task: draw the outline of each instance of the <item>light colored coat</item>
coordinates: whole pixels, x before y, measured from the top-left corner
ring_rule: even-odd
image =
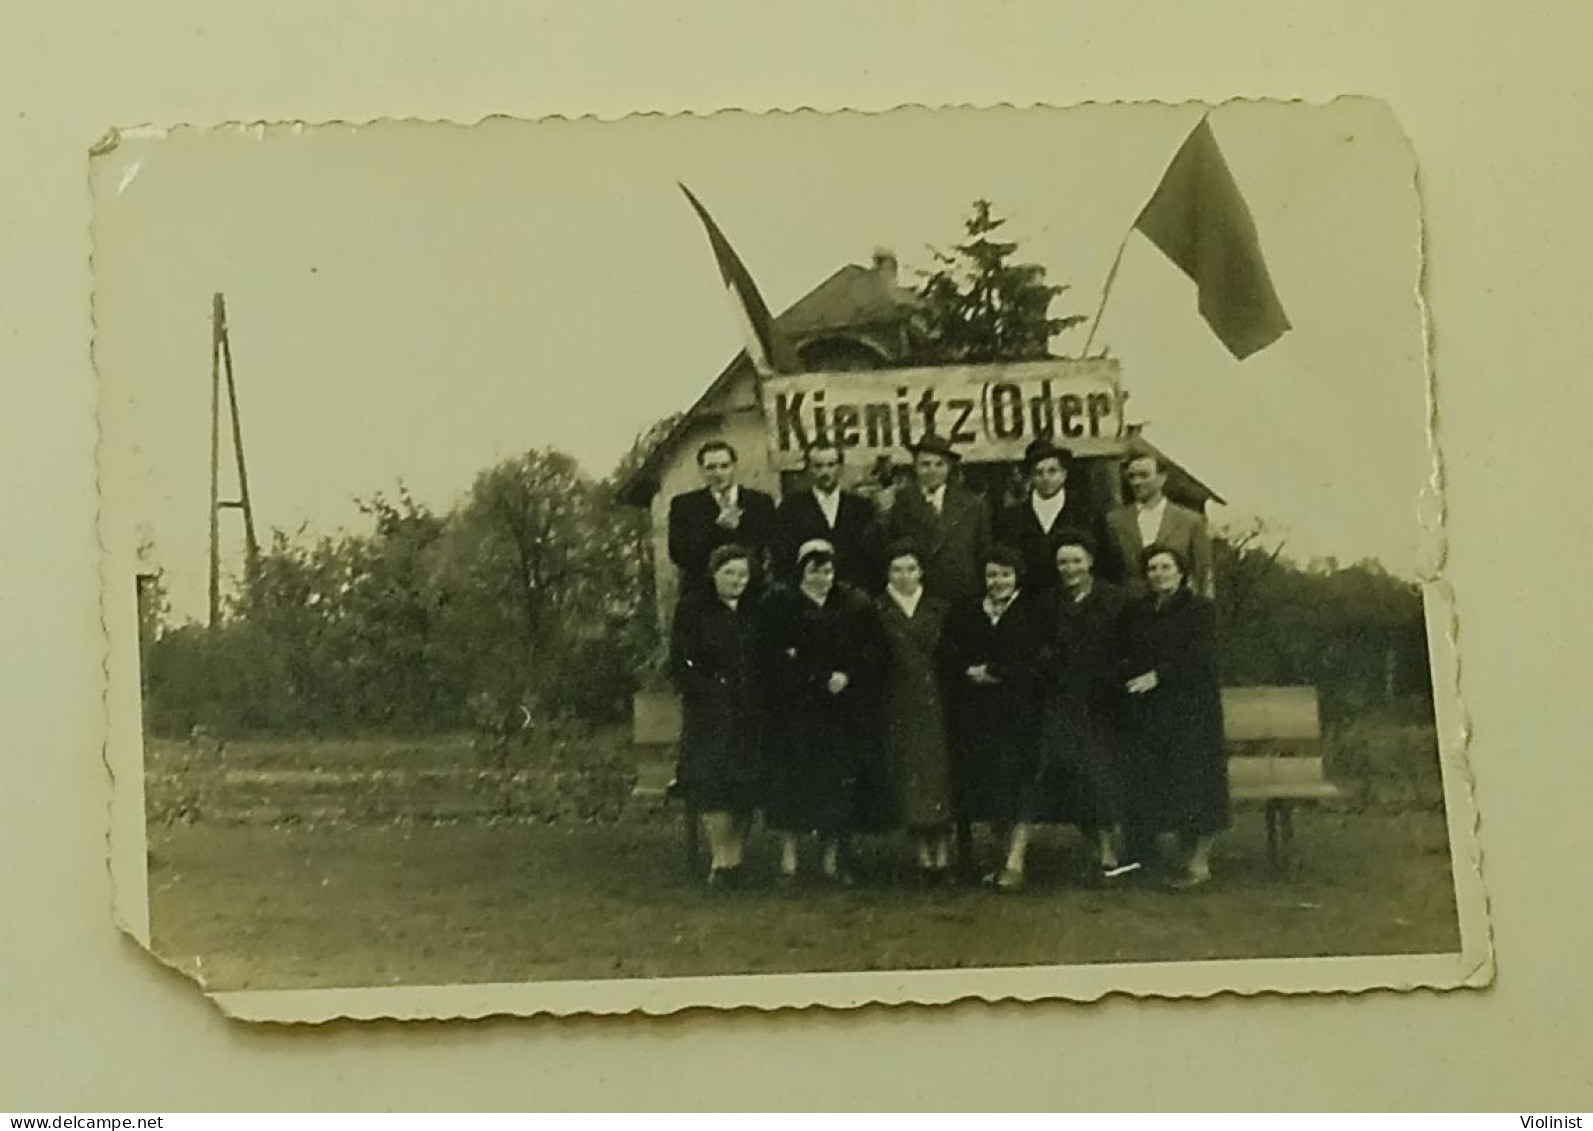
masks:
[[[1197,593],[1209,598],[1214,596],[1211,543],[1207,522],[1203,515],[1168,501],[1155,542],[1182,553],[1189,566],[1189,585]],[[1146,586],[1139,565],[1139,557],[1144,547],[1140,531],[1136,505],[1130,504],[1114,509],[1108,516],[1107,524],[1122,581],[1133,595],[1144,593]]]

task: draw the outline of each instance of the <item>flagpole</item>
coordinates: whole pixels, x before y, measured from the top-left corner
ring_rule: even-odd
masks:
[[[1109,296],[1115,281],[1129,238],[1133,231],[1132,225],[1126,232],[1116,252],[1104,284],[1099,305],[1093,320],[1084,346],[1080,356],[1087,359]]]
[[[1116,278],[1128,241],[1143,215],[1143,210],[1127,230],[1117,250],[1103,288],[1100,304],[1091,325],[1081,357],[1087,358],[1100,324],[1100,320]],[[1208,120],[1211,112],[1208,107],[1191,131],[1199,129],[1200,125]]]

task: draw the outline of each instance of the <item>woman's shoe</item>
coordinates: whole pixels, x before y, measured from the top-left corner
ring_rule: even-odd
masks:
[[[1003,868],[1000,873],[995,875],[992,880],[992,886],[997,893],[1008,894],[1019,892],[1025,887],[1026,877],[1024,872],[1009,868]]]
[[[1212,881],[1212,875],[1208,867],[1207,869],[1192,869],[1171,877],[1166,882],[1169,889],[1180,892],[1191,891],[1207,885]]]

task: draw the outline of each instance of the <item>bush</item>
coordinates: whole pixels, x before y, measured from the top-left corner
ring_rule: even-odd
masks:
[[[1214,541],[1219,627],[1219,660],[1223,681],[1229,685],[1311,684],[1319,690],[1324,717],[1350,717],[1399,701],[1424,700],[1429,721],[1432,696],[1424,612],[1419,586],[1388,574],[1375,560],[1342,567],[1327,561],[1306,568],[1282,556],[1282,546],[1264,547],[1265,526],[1257,523],[1246,529],[1222,531]]]
[[[483,472],[460,507],[445,516],[434,515],[400,488],[395,502],[379,496],[360,503],[372,529],[318,538],[275,532],[231,602],[227,620],[210,630],[191,625],[162,633],[154,622],[144,630],[146,722],[153,733],[181,737],[198,725],[224,734],[437,734],[469,727],[473,695],[554,715],[604,722],[625,718],[638,677],[658,645],[651,582],[651,544],[646,513],[618,504],[610,484],[592,482],[562,453],[537,450]]]

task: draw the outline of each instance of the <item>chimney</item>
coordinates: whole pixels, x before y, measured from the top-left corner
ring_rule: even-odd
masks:
[[[881,247],[874,250],[873,257],[873,269],[887,284],[892,286],[896,285],[898,278],[898,261],[894,252],[886,248]]]

